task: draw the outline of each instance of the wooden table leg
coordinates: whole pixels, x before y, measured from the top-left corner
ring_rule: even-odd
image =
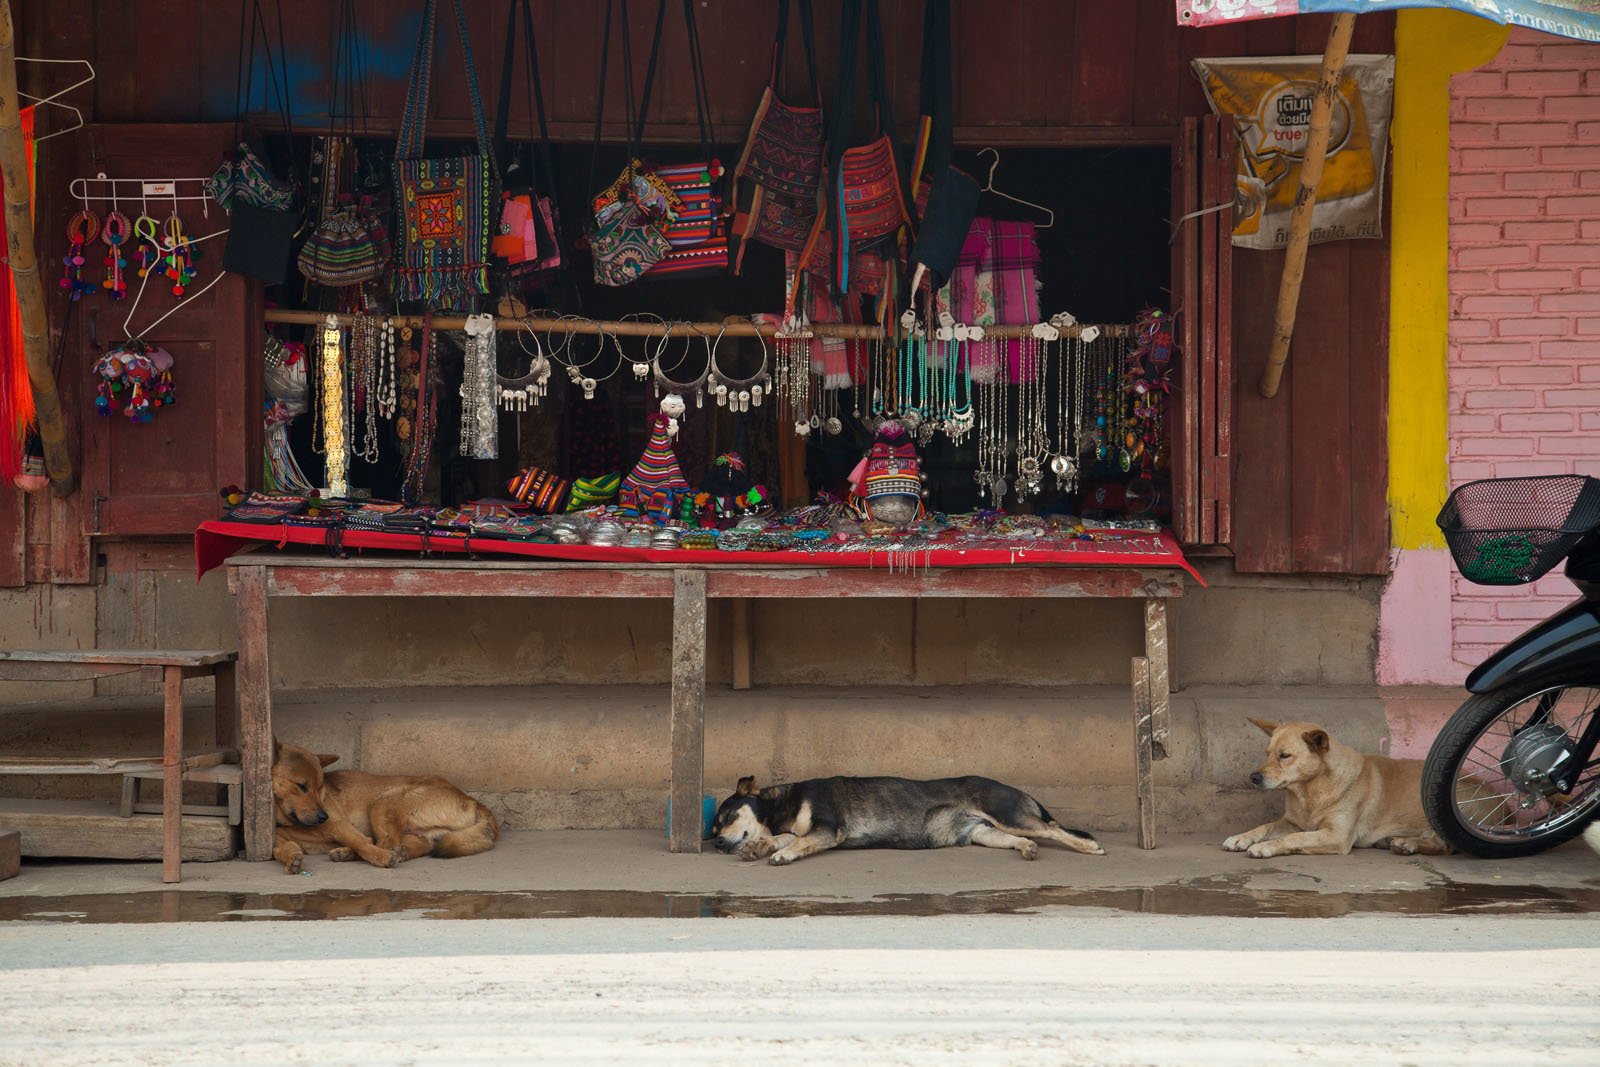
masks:
[[[731,676],[732,688],[737,691],[749,690],[753,683],[753,642],[751,601],[747,598],[736,598],[731,601],[731,647],[732,667]]]
[[[271,784],[272,738],[272,715],[270,681],[267,577],[265,566],[242,566],[237,573],[236,592],[239,646],[238,679],[238,704],[243,796],[243,834],[246,860],[269,861],[273,850],[274,818]]]
[[[671,852],[696,853],[701,851],[704,744],[704,703],[706,668],[706,572],[686,569],[674,572],[674,601],[672,637],[671,742],[669,848]]]
[[[1132,692],[1136,788],[1138,811],[1137,845],[1142,849],[1153,849],[1155,844],[1154,794],[1152,768],[1152,699],[1150,661],[1143,656],[1132,659]]]
[[[163,746],[163,882],[176,883],[181,881],[183,769],[183,672],[180,666],[166,666],[164,671]]]
[[[1149,660],[1151,703],[1151,730],[1153,758],[1157,760],[1167,759],[1167,747],[1170,735],[1170,683],[1169,650],[1166,599],[1150,596],[1145,601],[1145,657]]]

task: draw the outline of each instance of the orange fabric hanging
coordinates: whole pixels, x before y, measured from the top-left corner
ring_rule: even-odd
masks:
[[[33,391],[29,380],[23,345],[22,326],[13,273],[7,260],[4,271],[0,271],[0,332],[0,483],[8,484],[21,470],[25,437],[36,421]],[[35,109],[31,106],[21,109],[20,117],[29,177],[30,217],[33,209],[34,135]],[[0,213],[0,246],[8,240],[4,216]]]

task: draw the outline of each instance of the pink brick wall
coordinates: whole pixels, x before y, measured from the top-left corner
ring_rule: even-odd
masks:
[[[1600,47],[1518,29],[1492,64],[1452,80],[1450,277],[1449,424],[1450,471],[1453,484],[1480,478],[1540,474],[1582,473],[1600,476]],[[1454,658],[1470,666],[1572,597],[1572,587],[1557,573],[1524,590],[1488,589],[1456,579],[1453,601]]]

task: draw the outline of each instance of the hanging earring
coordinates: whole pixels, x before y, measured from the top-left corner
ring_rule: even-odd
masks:
[[[181,297],[196,274],[192,264],[193,254],[188,237],[183,230],[181,221],[175,212],[167,222],[163,245],[166,250],[166,260],[165,275],[173,282],[172,291],[174,296]]]

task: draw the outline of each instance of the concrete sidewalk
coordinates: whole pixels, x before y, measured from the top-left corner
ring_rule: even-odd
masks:
[[[157,902],[183,910],[183,919],[217,918],[221,912],[319,916],[419,913],[446,916],[909,914],[1012,912],[1074,906],[1170,914],[1329,916],[1367,912],[1544,914],[1600,911],[1600,858],[1578,841],[1521,861],[1488,861],[1465,857],[1402,857],[1369,848],[1344,857],[1297,856],[1260,860],[1223,852],[1213,835],[1164,835],[1155,851],[1140,851],[1126,833],[1102,836],[1109,855],[1094,858],[1047,846],[1035,863],[1011,853],[975,847],[927,851],[834,851],[782,869],[707,852],[698,856],[667,853],[663,833],[639,831],[508,832],[493,852],[458,860],[420,859],[391,870],[312,857],[306,874],[290,877],[276,863],[187,863],[180,886],[162,886],[157,863],[26,861],[19,878],[0,884],[0,919],[158,920]]]

